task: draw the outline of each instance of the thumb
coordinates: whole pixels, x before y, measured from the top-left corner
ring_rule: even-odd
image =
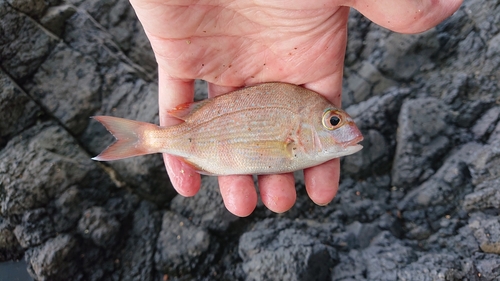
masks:
[[[463,0],[380,0],[376,1],[370,0],[347,0],[346,4],[357,10],[372,21],[379,25],[394,31],[402,33],[417,33],[425,31],[435,26],[455,12],[460,6]]]

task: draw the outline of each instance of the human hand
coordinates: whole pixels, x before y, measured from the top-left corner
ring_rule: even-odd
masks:
[[[209,97],[216,96],[244,86],[273,81],[285,82],[302,85],[323,95],[335,105],[340,106],[343,64],[346,45],[346,35],[349,6],[353,7],[376,23],[391,30],[404,33],[414,33],[424,31],[436,25],[457,10],[462,0],[383,0],[375,2],[368,0],[316,0],[268,1],[188,0],[173,1],[159,0],[130,0],[151,43],[158,63],[160,125],[165,126],[176,124],[180,121],[168,115],[167,111],[180,104],[192,101],[194,94],[193,79],[202,79],[208,82]],[[224,203],[229,211],[238,216],[246,216],[252,213],[257,203],[257,195],[252,177],[248,175],[219,176],[219,184]],[[295,183],[293,173],[274,175],[264,175],[257,177],[262,203],[271,210],[278,213],[289,210],[296,201]],[[328,204],[337,193],[340,169],[339,159],[335,159],[304,171],[306,190],[312,201],[319,205]],[[175,189],[183,196],[194,196],[200,188],[200,176],[188,165],[176,158],[165,154],[164,159],[169,176]]]

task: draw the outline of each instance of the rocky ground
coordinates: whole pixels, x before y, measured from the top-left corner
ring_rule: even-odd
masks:
[[[380,28],[352,11],[345,72],[343,106],[355,118],[365,137],[363,152],[344,158],[340,190],[335,200],[326,207],[315,206],[307,197],[299,174],[297,182],[298,201],[291,211],[276,215],[260,205],[249,218],[237,218],[224,209],[215,178],[204,177],[201,192],[193,198],[182,198],[172,191],[159,154],[102,164],[89,159],[111,142],[112,137],[88,116],[104,114],[157,123],[157,92],[155,61],[146,38],[127,0],[0,0],[0,262],[25,258],[31,276],[37,280],[362,280],[500,280],[500,0],[467,0],[458,12],[435,28],[419,35],[400,35]],[[197,84],[200,98],[205,92],[203,81]]]

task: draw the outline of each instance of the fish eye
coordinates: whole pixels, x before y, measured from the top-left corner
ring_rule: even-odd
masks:
[[[343,125],[344,122],[341,113],[336,110],[327,110],[323,115],[323,117],[322,122],[324,127],[329,130],[333,130],[338,128]]]

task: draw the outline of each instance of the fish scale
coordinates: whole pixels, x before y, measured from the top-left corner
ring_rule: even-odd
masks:
[[[320,164],[334,158],[351,154],[362,149],[358,142],[362,141],[362,135],[348,114],[337,108],[320,95],[312,91],[299,86],[283,83],[266,83],[237,90],[227,94],[195,103],[182,104],[168,112],[173,116],[183,120],[181,124],[169,127],[160,127],[152,124],[107,116],[99,116],[93,117],[103,124],[118,140],[93,159],[103,161],[116,160],[145,154],[162,152],[176,156],[195,167],[200,173],[215,175],[248,174],[266,174],[291,172]]]

